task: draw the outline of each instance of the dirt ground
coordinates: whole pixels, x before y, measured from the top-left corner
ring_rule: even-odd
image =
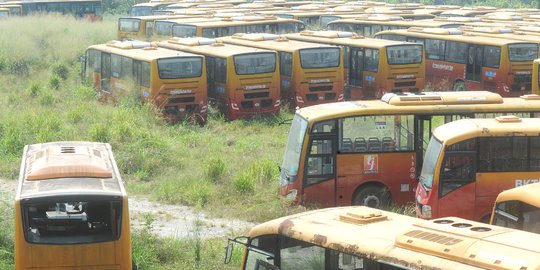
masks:
[[[232,219],[215,219],[197,211],[191,207],[176,205],[163,204],[132,196],[129,199],[129,206],[132,230],[149,226],[154,233],[162,237],[186,238],[190,237],[211,238],[218,237],[233,236],[232,233],[246,232],[251,227],[256,224],[248,222]],[[10,203],[14,199],[17,181],[13,180],[0,179],[0,200]]]

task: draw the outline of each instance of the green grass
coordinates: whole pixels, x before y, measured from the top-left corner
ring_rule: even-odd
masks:
[[[93,87],[81,84],[79,58],[88,46],[109,41],[115,37],[115,18],[108,18],[98,23],[89,23],[64,17],[47,16],[18,18],[2,21],[0,27],[0,91],[4,96],[0,102],[0,177],[16,179],[24,145],[51,141],[74,140],[109,142],[112,146],[115,156],[130,195],[145,196],[162,202],[194,206],[210,216],[241,219],[256,222],[260,222],[297,211],[280,198],[277,163],[281,160],[289,125],[278,125],[282,120],[293,117],[289,112],[275,117],[245,121],[226,121],[218,114],[211,114],[205,127],[184,124],[172,125],[164,123],[156,109],[149,105],[140,105],[133,95],[124,97],[115,106],[98,102]],[[206,240],[197,235],[189,239],[160,239],[145,230],[133,231],[133,249],[135,261],[146,269],[218,269],[238,267],[238,259],[233,265],[225,266],[222,262],[226,238]],[[13,234],[9,232],[0,234],[0,269],[13,269]],[[12,208],[2,207],[0,225],[12,229]]]

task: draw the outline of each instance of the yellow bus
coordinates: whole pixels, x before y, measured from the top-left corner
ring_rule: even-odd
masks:
[[[535,96],[525,96],[518,98],[503,98],[497,94],[485,91],[475,92],[459,92],[387,93],[381,100],[357,101],[324,104],[307,107],[297,110],[292,122],[280,169],[281,195],[288,197],[298,204],[321,206],[339,206],[357,204],[369,205],[375,207],[383,207],[390,204],[403,205],[414,201],[414,188],[418,184],[417,179],[422,168],[424,153],[432,131],[441,124],[463,118],[484,118],[507,114],[517,114],[523,117],[540,117],[540,100]]]
[[[202,124],[206,123],[207,115],[207,93],[206,70],[203,56],[175,51],[156,47],[147,42],[135,41],[114,41],[109,43],[91,46],[87,49],[83,66],[84,79],[93,84],[103,99],[113,99],[131,92],[140,97],[142,102],[151,102],[163,110],[163,114],[167,120],[174,122],[182,120],[188,117]]]
[[[516,183],[516,187],[502,192],[497,196],[493,210],[490,224],[505,227],[518,229],[540,234],[540,200],[538,196],[540,193],[540,183],[539,179],[520,179],[521,181]]]
[[[9,10],[9,16],[13,17],[18,16],[22,16],[22,6],[19,4],[7,4],[11,2],[3,2],[5,3],[0,3],[0,8],[4,8]]]
[[[464,24],[463,23],[457,22],[448,22],[429,19],[425,20],[408,20],[398,16],[394,16],[378,15],[379,16],[363,17],[352,19],[343,19],[330,22],[327,26],[329,30],[353,32],[366,37],[372,37],[377,33],[381,31],[399,29],[406,29],[412,27],[422,27],[445,28],[456,28]]]
[[[540,177],[540,118],[522,118],[512,115],[510,116],[500,116],[493,119],[463,119],[443,125],[434,130],[433,135],[427,147],[416,193],[416,210],[419,217],[428,219],[449,216],[457,216],[468,219],[481,220],[487,223],[490,219],[496,197],[500,192],[531,181],[537,181]],[[526,112],[525,117],[531,117]]]
[[[424,89],[425,68],[422,45],[413,43],[377,40],[378,39],[358,37],[355,33],[334,31],[304,31],[300,33],[285,35],[290,39],[316,43],[342,46],[344,53],[344,61],[346,84],[346,98],[352,100],[381,98],[386,92],[418,92]]]
[[[206,59],[208,86],[208,95],[217,105],[220,112],[224,114],[226,118],[232,120],[242,118],[249,118],[259,115],[274,115],[280,112],[280,89],[278,57],[275,51],[247,47],[217,42],[215,39],[201,38],[174,38],[158,43],[158,46],[174,50],[204,55]]]
[[[438,16],[445,17],[475,17],[479,15],[482,15],[497,11],[497,8],[493,7],[487,7],[477,6],[475,7],[464,7],[457,9],[444,11]]]
[[[343,101],[344,77],[342,55],[340,47],[327,45],[290,40],[280,36],[271,34],[240,34],[242,33],[227,37],[223,37],[219,39],[225,43],[233,44],[252,47],[277,51],[279,56],[279,62],[281,85],[281,98],[286,101],[292,109],[324,103]]]
[[[538,42],[515,40],[486,36],[480,36],[473,33],[465,33],[461,30],[453,29],[427,28],[410,28],[406,30],[391,30],[378,33],[377,38],[423,43],[426,56],[426,82],[433,89],[444,91],[489,90],[505,96],[518,96],[530,93],[531,64],[534,59],[538,58]]]
[[[113,155],[110,145],[106,143],[88,142],[49,142],[51,143],[33,144],[24,147],[14,208],[15,270],[44,269],[132,269],[129,208],[127,194]]]
[[[177,23],[172,26],[172,36],[177,37],[199,37],[214,38],[226,36],[238,33],[261,33],[284,34],[298,32],[304,29],[304,25],[301,21],[290,19],[279,18],[271,16],[267,17],[263,16],[249,16],[245,16],[228,18],[222,18],[219,20],[209,20],[205,22],[195,22]]]
[[[146,16],[124,17],[118,18],[117,40],[132,39],[137,40],[150,41],[154,33],[154,24],[156,20],[188,19],[201,17],[202,16],[207,17],[209,12],[203,11],[190,11],[189,13],[185,12],[185,14],[174,15],[152,15]]]
[[[532,74],[532,94],[539,94],[540,96],[540,59],[536,59],[533,61]]]
[[[151,39],[155,41],[164,40],[173,37],[173,26],[178,25],[176,24],[191,23],[207,22],[216,21],[220,21],[224,18],[220,17],[216,17],[212,14],[210,15],[200,16],[188,18],[182,17],[184,18],[172,18],[155,20],[153,24],[153,29]],[[176,29],[176,35],[182,36],[187,33],[180,31],[183,29]],[[190,32],[186,34],[191,34]]]
[[[253,227],[248,235],[230,239],[226,250],[225,263],[230,261],[235,245],[245,246],[240,270],[278,270],[301,269],[332,270],[343,269],[386,270],[414,269],[465,270],[491,269],[496,270],[527,269],[540,269],[540,235],[522,231],[485,224],[454,217],[425,221],[399,214],[361,206],[351,207],[329,208],[305,212],[272,220]]]
[[[10,17],[10,10],[7,8],[1,8],[0,6],[0,19],[5,19],[9,17]]]

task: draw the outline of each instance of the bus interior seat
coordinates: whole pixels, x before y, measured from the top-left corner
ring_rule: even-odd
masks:
[[[353,143],[351,138],[344,138],[343,137],[342,142],[341,152],[352,152],[353,148]]]
[[[366,152],[367,150],[367,144],[365,138],[355,138],[354,145],[354,152]]]
[[[389,137],[383,137],[382,140],[382,150],[385,151],[394,151],[396,147],[395,146],[395,142],[393,138]]]
[[[376,137],[371,137],[369,138],[368,139],[368,143],[367,141],[368,147],[368,151],[381,151],[381,141]]]

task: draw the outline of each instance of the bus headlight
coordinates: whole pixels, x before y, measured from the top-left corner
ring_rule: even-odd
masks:
[[[291,200],[295,200],[297,195],[297,191],[296,189],[292,189],[286,196],[287,199]]]
[[[423,205],[421,209],[421,213],[424,218],[429,219],[432,217],[432,211],[431,206],[427,205]]]

